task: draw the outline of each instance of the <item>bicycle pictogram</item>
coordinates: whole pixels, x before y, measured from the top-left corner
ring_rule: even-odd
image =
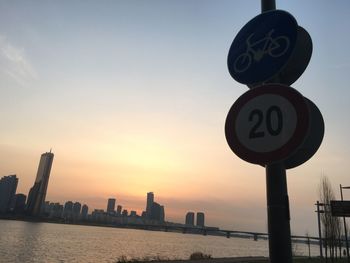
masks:
[[[246,71],[250,67],[254,60],[256,62],[260,62],[267,55],[273,58],[277,58],[282,56],[288,51],[290,44],[288,37],[284,36],[278,36],[273,39],[272,35],[274,31],[272,28],[262,39],[252,42],[252,38],[254,35],[254,33],[249,36],[246,41],[247,48],[245,52],[239,55],[234,62],[234,71],[237,73],[241,73]]]

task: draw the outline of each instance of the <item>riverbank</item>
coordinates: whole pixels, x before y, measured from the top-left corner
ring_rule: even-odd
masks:
[[[268,258],[264,257],[235,257],[233,258],[213,258],[209,259],[191,260],[182,260],[160,261],[152,261],[155,263],[209,263],[268,263],[270,262]],[[322,259],[318,257],[309,258],[307,257],[295,257],[297,258],[293,258],[293,263],[322,263],[326,262],[325,259]],[[333,262],[340,263],[346,263],[347,259],[345,258],[341,258],[343,259],[338,259]],[[141,261],[137,263],[143,263]]]

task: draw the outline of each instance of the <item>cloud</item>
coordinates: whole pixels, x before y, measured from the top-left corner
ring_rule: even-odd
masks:
[[[1,76],[11,80],[24,87],[28,82],[35,80],[38,77],[34,68],[26,57],[24,50],[16,47],[10,43],[6,37],[0,35],[0,72]]]

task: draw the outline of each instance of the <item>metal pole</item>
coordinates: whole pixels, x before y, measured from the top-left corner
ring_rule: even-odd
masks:
[[[343,217],[344,229],[345,235],[346,247],[347,257],[347,261],[348,263],[350,262],[349,255],[349,246],[347,234],[346,220],[344,215]],[[341,197],[341,201],[343,201],[342,185],[340,183],[340,191]]]
[[[276,163],[274,164],[266,165],[266,184],[267,198],[268,220],[269,244],[270,263],[292,263],[291,235],[290,232],[290,220],[289,203],[286,176],[286,172],[283,163]],[[275,0],[261,0],[261,13],[276,9],[276,5]]]
[[[275,0],[261,0],[261,11],[262,13],[270,10],[274,10],[276,9],[276,5]]]
[[[320,204],[318,200],[316,204],[317,205],[317,209],[318,223],[319,239],[320,253],[320,257],[323,258],[322,242],[321,226],[320,217],[320,210],[319,208]]]
[[[269,244],[270,263],[292,263],[291,235],[290,232],[290,218],[288,194],[287,190],[286,171],[283,163],[276,163],[274,164],[266,165],[266,183],[267,201]],[[276,9],[276,5],[275,0],[261,0],[261,11],[262,13],[267,11]]]
[[[286,172],[283,163],[276,163],[274,164],[266,165],[266,181],[267,199],[268,221],[269,243],[269,247],[270,263],[292,263],[291,235],[290,232],[290,222],[289,203],[287,189]]]

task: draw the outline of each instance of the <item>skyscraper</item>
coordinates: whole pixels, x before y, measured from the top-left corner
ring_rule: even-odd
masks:
[[[205,223],[205,217],[203,212],[197,212],[197,220],[196,225],[202,227],[204,227]]]
[[[160,214],[159,221],[163,223],[165,220],[165,212],[164,207],[162,204],[160,207]]]
[[[115,211],[115,207],[116,199],[114,198],[109,198],[108,200],[107,209],[107,213],[114,213]]]
[[[188,225],[194,226],[194,212],[188,212],[186,215],[185,224]]]
[[[15,213],[23,213],[25,209],[26,195],[20,193],[15,195],[14,204],[14,208],[13,208]]]
[[[123,206],[119,205],[117,207],[117,215],[121,215],[122,211],[122,207]]]
[[[5,176],[0,179],[0,213],[5,213],[9,211],[11,203],[12,202],[14,201],[14,197],[16,192],[18,182],[18,178],[14,175],[8,175],[10,176]]]
[[[73,205],[73,214],[76,218],[77,217],[80,215],[81,207],[81,203],[79,202],[75,202]]]
[[[53,161],[54,155],[51,151],[43,154],[41,156],[35,181],[33,186],[29,192],[27,204],[27,212],[29,215],[36,216],[40,215],[46,196],[49,179],[51,169]]]
[[[161,208],[160,204],[156,203],[158,202],[153,202],[152,208],[151,211],[151,215],[150,219],[156,220],[158,221],[160,220],[161,212]]]
[[[71,201],[67,201],[64,206],[63,213],[63,217],[66,218],[71,218],[73,215],[73,202]]]
[[[82,219],[87,219],[88,213],[88,207],[85,203],[82,207],[81,214]]]
[[[148,218],[152,218],[152,209],[154,201],[154,196],[153,192],[148,192],[147,195],[146,213]]]

